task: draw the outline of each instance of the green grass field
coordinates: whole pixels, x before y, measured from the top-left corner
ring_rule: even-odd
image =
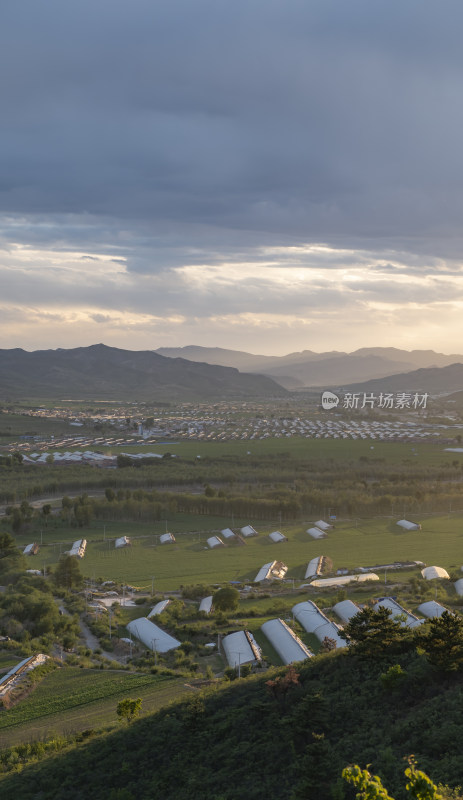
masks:
[[[93,727],[99,728],[117,722],[116,708],[119,700],[125,697],[143,697],[143,712],[154,711],[188,692],[182,680],[161,676],[143,675],[105,670],[91,670],[69,667],[49,673],[30,696],[9,710],[0,713],[0,749],[20,742],[47,738],[54,733],[69,734]]]
[[[282,560],[289,567],[287,578],[302,582],[308,561],[316,556],[323,555],[332,558],[335,568],[345,567],[350,569],[360,566],[373,566],[399,560],[418,560],[430,565],[436,564],[447,569],[459,569],[463,562],[463,514],[455,513],[451,515],[429,516],[422,520],[422,531],[402,532],[391,518],[375,518],[370,520],[340,521],[324,540],[314,540],[305,532],[311,522],[281,526],[255,523],[259,536],[247,540],[244,546],[233,544],[213,550],[206,547],[206,531],[183,533],[176,531],[176,544],[157,545],[159,535],[164,529],[158,522],[158,533],[153,533],[153,526],[117,523],[107,527],[113,535],[102,541],[102,527],[93,529],[94,538],[90,538],[92,529],[74,529],[68,542],[85,535],[89,542],[86,554],[80,565],[84,576],[125,582],[149,589],[154,575],[156,589],[161,591],[177,589],[182,585],[197,583],[213,584],[228,581],[252,581],[263,564],[275,560]],[[53,545],[41,548],[38,555],[27,560],[30,568],[53,566],[67,546]],[[211,530],[217,530],[219,521],[225,526],[227,521],[207,517],[203,518],[193,517],[188,520],[190,530],[195,522],[198,527],[211,523]],[[273,544],[268,538],[268,533],[279,526],[288,538],[287,542]],[[128,535],[132,540],[132,547],[115,550],[113,536]],[[63,534],[59,531],[52,531],[51,536]],[[170,531],[176,526],[168,524]]]
[[[295,436],[287,438],[271,438],[260,440],[232,440],[220,442],[184,441],[129,446],[101,448],[104,452],[115,454],[122,452],[155,452],[161,454],[168,452],[184,459],[195,459],[198,455],[202,458],[215,458],[228,455],[247,457],[248,452],[255,456],[276,455],[286,453],[297,459],[329,459],[354,461],[363,456],[373,459],[383,459],[388,463],[400,463],[404,460],[416,460],[425,465],[435,465],[452,461],[458,454],[446,453],[442,444],[438,442],[413,444],[400,442],[381,442],[377,440],[312,439]]]
[[[31,416],[24,414],[0,413],[0,443],[7,443],[10,439],[15,440],[20,436],[25,435],[34,435],[64,437],[71,437],[77,435],[94,435],[93,427],[88,427],[77,428],[70,425],[68,420],[64,420],[35,416]]]

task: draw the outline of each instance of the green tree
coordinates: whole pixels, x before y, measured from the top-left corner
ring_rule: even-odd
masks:
[[[132,722],[139,715],[142,704],[142,698],[133,699],[129,698],[125,698],[118,703],[116,711],[118,716],[121,721],[124,720],[128,723]]]
[[[408,634],[407,628],[402,628],[399,621],[393,621],[390,609],[380,608],[377,611],[367,606],[352,618],[339,634],[352,647],[352,651],[367,657],[374,658],[383,654],[384,650],[402,641]]]
[[[218,590],[213,596],[213,606],[216,611],[233,611],[238,608],[239,598],[239,593],[237,589],[233,587],[225,587]]]
[[[331,790],[333,783],[333,767],[337,759],[330,742],[326,739],[324,734],[312,732],[311,737],[300,762],[300,768],[302,776],[295,791],[295,800],[305,800],[305,798],[317,798],[322,799],[334,796]]]
[[[51,513],[52,509],[52,508],[51,504],[45,504],[42,508],[42,513],[45,518],[46,527],[47,525],[48,527],[48,518]]]
[[[62,555],[54,572],[54,580],[57,586],[60,586],[69,590],[74,588],[79,589],[83,584],[83,579],[77,559],[75,557],[68,555]]]
[[[462,668],[463,664],[463,618],[446,610],[440,617],[432,618],[427,625],[417,631],[416,638],[425,651],[428,661],[435,667],[444,672],[453,672]]]
[[[344,769],[342,775],[345,780],[360,790],[356,796],[357,800],[395,800],[388,793],[382,783],[381,779],[376,775],[372,775],[368,770],[362,770],[357,764]],[[409,766],[405,771],[405,775],[408,780],[405,787],[407,792],[413,800],[443,800],[443,796],[439,792],[437,788],[424,772],[417,770],[415,762],[411,756],[409,759]]]
[[[34,510],[32,506],[26,501],[28,500],[23,500],[20,505],[20,511],[24,518],[29,519],[31,518]]]
[[[380,680],[381,684],[386,691],[392,692],[400,688],[403,684],[407,676],[407,674],[399,664],[396,664],[389,667],[388,670],[380,675]]]
[[[117,467],[120,468],[134,467],[134,459],[133,459],[126,455],[119,453],[117,456]]]

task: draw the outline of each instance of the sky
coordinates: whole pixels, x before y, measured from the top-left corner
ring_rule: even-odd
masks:
[[[82,0],[74,4],[61,0],[2,0],[0,14],[0,347],[31,350],[104,344],[135,350],[192,345],[215,346],[276,355],[307,349],[352,351],[363,346],[390,346],[453,353],[462,352],[463,316],[463,47],[463,5],[460,0],[182,0]]]

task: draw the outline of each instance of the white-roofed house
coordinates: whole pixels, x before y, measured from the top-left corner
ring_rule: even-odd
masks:
[[[180,646],[180,642],[153,623],[145,617],[133,620],[127,624],[127,628],[131,634],[137,638],[150,650],[162,653],[167,652]]]
[[[271,619],[261,625],[261,629],[274,648],[285,665],[311,657],[313,654],[288,626],[282,619]]]
[[[227,662],[230,667],[238,667],[244,664],[256,664],[262,660],[262,655],[260,649],[251,633],[247,631],[238,631],[222,638],[222,645]]]
[[[226,539],[231,539],[236,538],[236,536],[234,532],[230,528],[226,528],[222,530],[221,531],[221,536]]]
[[[458,580],[454,583],[455,590],[459,596],[463,596],[463,578]]]

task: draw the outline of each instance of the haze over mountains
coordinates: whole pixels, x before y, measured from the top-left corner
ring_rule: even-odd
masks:
[[[0,350],[0,398],[25,398],[110,399],[130,400],[135,399],[180,400],[257,396],[280,396],[285,394],[285,389],[266,376],[243,374],[232,368],[192,362],[185,359],[169,359],[151,351],[128,351],[99,344],[88,347],[28,352],[21,349]]]
[[[433,395],[456,393],[463,391],[463,363],[455,363],[444,367],[436,368],[420,369],[405,373],[393,375],[364,382],[352,383],[346,387],[349,391],[362,392],[377,394],[381,392],[411,392],[426,393]],[[459,399],[455,396],[455,400]]]
[[[179,348],[159,348],[156,352],[161,355],[176,358],[180,357],[196,362],[201,361],[211,364],[232,366],[243,372],[261,373],[272,378],[286,388],[291,390],[314,387],[349,385],[422,369],[446,367],[456,363],[463,364],[463,355],[455,354],[447,355],[428,350],[418,350],[408,351],[395,348],[362,348],[351,353],[336,351],[318,353],[308,350],[277,357],[250,354],[245,352],[223,349],[188,346]]]
[[[431,351],[405,351],[392,348],[364,348],[353,353],[317,353],[306,351],[281,357],[259,356],[237,351],[197,347],[175,348],[161,348],[157,351],[130,351],[98,344],[88,347],[27,352],[21,349],[0,350],[0,399],[35,398],[144,400],[208,400],[257,396],[270,398],[285,395],[287,390],[342,388],[355,391],[418,391],[433,394],[446,394],[463,390],[463,356],[438,354]],[[176,353],[182,353],[189,358],[176,357]]]

